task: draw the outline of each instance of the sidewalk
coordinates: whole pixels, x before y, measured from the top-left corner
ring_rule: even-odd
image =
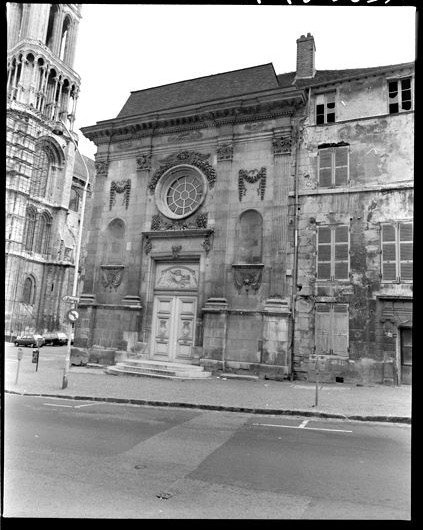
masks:
[[[147,377],[115,376],[105,374],[101,367],[71,367],[68,378],[68,387],[62,390],[64,353],[44,355],[41,349],[38,371],[31,361],[31,349],[26,349],[20,366],[18,380],[16,385],[17,360],[9,355],[5,363],[5,393],[115,402],[154,406],[186,407],[251,413],[324,417],[355,420],[411,423],[411,386],[391,387],[380,385],[362,387],[339,383],[335,384],[320,384],[318,390],[318,403],[315,407],[316,384],[296,381],[247,380],[214,375],[205,380],[171,380]]]

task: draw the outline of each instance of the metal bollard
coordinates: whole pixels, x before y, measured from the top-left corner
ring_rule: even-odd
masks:
[[[15,386],[18,382],[18,378],[20,366],[20,363],[23,357],[23,352],[22,348],[18,348],[17,353],[18,364],[17,365],[17,371],[16,373]]]

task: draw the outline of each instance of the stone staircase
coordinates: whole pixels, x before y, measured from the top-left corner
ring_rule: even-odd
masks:
[[[205,371],[202,366],[187,364],[141,359],[128,359],[104,369],[105,373],[111,375],[121,375],[142,376],[171,379],[204,379],[211,376],[211,372]]]

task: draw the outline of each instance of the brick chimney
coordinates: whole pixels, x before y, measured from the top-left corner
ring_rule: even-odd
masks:
[[[306,36],[302,35],[297,41],[297,58],[296,75],[296,79],[306,79],[313,78],[315,74],[315,53],[316,49],[315,45],[314,38],[309,32]]]

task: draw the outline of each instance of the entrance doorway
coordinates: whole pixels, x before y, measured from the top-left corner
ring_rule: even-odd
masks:
[[[401,359],[401,384],[411,384],[412,380],[412,328],[400,328],[400,337]]]
[[[192,349],[195,343],[195,337],[197,302],[199,263],[169,263],[163,262],[157,264],[156,272],[152,324],[151,347],[151,352],[153,359],[174,362],[191,363]]]
[[[194,345],[195,331],[195,320],[197,300],[195,296],[165,295],[156,295],[154,300],[153,329],[153,357],[158,360],[173,362],[190,362],[192,346]]]

